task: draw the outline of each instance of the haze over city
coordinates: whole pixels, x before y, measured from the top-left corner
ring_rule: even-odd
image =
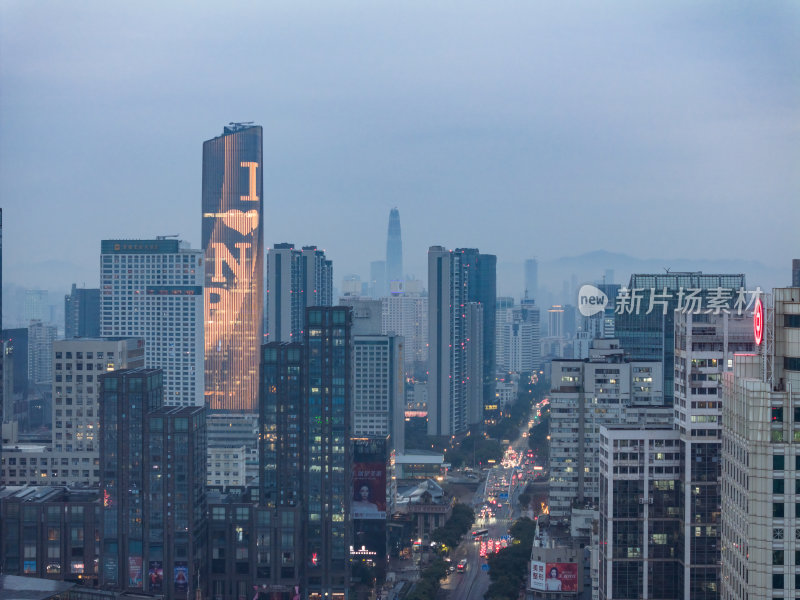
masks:
[[[369,262],[384,256],[387,211],[397,205],[402,216],[406,272],[424,280],[427,246],[474,247],[498,255],[498,292],[520,296],[523,259],[537,256],[541,263],[601,250],[656,261],[649,268],[706,268],[719,259],[769,286],[785,283],[778,275],[797,248],[795,225],[800,217],[800,104],[798,100],[800,7],[795,3],[573,3],[563,6],[541,3],[364,4],[351,2],[236,6],[30,2],[6,2],[0,10],[0,186],[5,212],[6,283],[45,288],[55,280],[64,289],[72,280],[96,286],[100,239],[176,234],[200,247],[201,144],[229,121],[252,121],[264,126],[265,243],[318,244],[335,262],[335,283],[350,272],[368,277]],[[573,272],[581,279],[602,275],[597,269],[554,274],[553,289]],[[616,277],[628,278],[621,260]]]
[[[800,597],[800,19],[800,1],[446,2],[74,2],[7,0],[0,4],[0,600],[553,600],[731,600]]]

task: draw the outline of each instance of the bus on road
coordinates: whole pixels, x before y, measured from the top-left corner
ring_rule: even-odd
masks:
[[[473,531],[472,532],[472,537],[476,539],[484,536],[488,534],[488,529],[478,529]]]

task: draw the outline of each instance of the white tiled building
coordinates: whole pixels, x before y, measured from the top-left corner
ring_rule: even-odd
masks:
[[[353,337],[353,360],[354,370],[352,424],[353,435],[357,437],[368,436],[386,437],[391,434],[392,446],[398,452],[404,451],[405,399],[403,366],[404,346],[403,338],[392,336],[370,335],[359,335]]]
[[[722,529],[721,600],[742,600],[795,598],[800,580],[800,399],[796,393],[800,388],[800,288],[774,289],[774,310],[768,298],[762,317],[758,309],[754,321],[762,325],[763,338],[755,354],[735,355],[734,371],[724,374],[722,406],[723,414],[722,457]]]
[[[404,369],[407,374],[411,374],[415,363],[425,363],[428,358],[428,297],[419,293],[403,292],[401,293],[393,293],[389,297],[383,298],[382,331],[384,335],[392,334],[401,336],[405,339]]]
[[[596,505],[599,494],[598,465],[599,431],[601,425],[622,424],[655,425],[672,424],[672,407],[662,407],[663,395],[661,388],[661,363],[657,361],[625,362],[617,340],[595,340],[588,360],[553,360],[551,373],[549,481],[549,510],[552,517],[558,519],[568,518],[574,501],[581,505]]]
[[[32,320],[28,328],[28,379],[31,384],[51,384],[53,377],[52,347],[57,335],[57,328],[37,320]]]
[[[145,341],[145,366],[149,368],[162,368],[164,376],[164,404],[170,406],[202,406],[204,402],[204,323],[203,319],[204,295],[204,256],[202,250],[191,250],[186,243],[177,240],[160,238],[153,240],[103,240],[101,248],[101,336],[106,337],[142,337]]]
[[[683,554],[681,562],[684,598],[718,594],[719,582],[721,499],[720,495],[722,424],[722,379],[725,372],[732,371],[735,353],[752,352],[754,347],[752,317],[743,313],[696,314],[676,310],[674,315],[675,333],[674,367],[675,428],[680,434],[684,468],[682,475],[683,502],[682,517]]]
[[[534,305],[532,300],[523,300],[521,305],[501,309],[497,309],[496,336],[496,360],[498,369],[520,373],[538,370],[541,366],[540,329],[540,309]]]
[[[207,486],[246,486],[246,470],[247,450],[246,446],[219,447],[207,447],[208,461],[208,467]]]

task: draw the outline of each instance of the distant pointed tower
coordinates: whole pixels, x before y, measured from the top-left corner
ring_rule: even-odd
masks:
[[[399,214],[399,210],[395,207],[390,211],[388,229],[386,257],[386,277],[390,291],[392,286],[392,282],[403,280],[402,247],[400,219]]]

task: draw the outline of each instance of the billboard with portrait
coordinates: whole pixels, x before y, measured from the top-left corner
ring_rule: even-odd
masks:
[[[161,592],[163,585],[163,565],[162,561],[149,561],[148,576],[149,585],[148,592]]]
[[[386,519],[386,464],[379,462],[363,462],[353,464],[353,481],[351,507],[351,514],[353,519]]]
[[[577,563],[548,563],[536,561],[531,561],[531,589],[554,592],[578,592],[578,567]]]

